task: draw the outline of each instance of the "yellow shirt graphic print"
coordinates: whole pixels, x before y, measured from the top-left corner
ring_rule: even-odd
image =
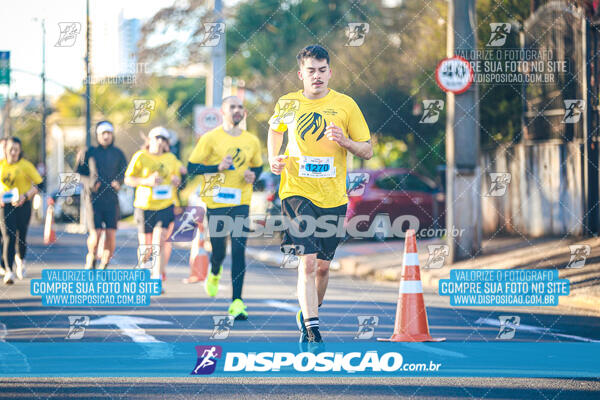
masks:
[[[282,172],[279,195],[282,199],[293,196],[301,196],[309,199],[317,206],[325,208],[336,207],[347,203],[346,186],[346,161],[347,151],[325,136],[326,127],[331,123],[341,128],[346,136],[354,141],[361,142],[370,140],[370,132],[362,113],[353,99],[332,89],[328,94],[322,98],[314,100],[307,99],[300,91],[290,93],[280,98],[275,107],[275,111],[270,121],[271,129],[280,132],[287,132],[288,142],[285,154],[289,156],[286,166]]]
[[[204,174],[204,181],[198,191],[208,208],[219,208],[250,204],[252,193],[252,184],[247,183],[244,178],[244,173],[247,169],[263,166],[259,139],[245,130],[238,136],[230,135],[220,126],[202,135],[189,158],[190,163],[209,165],[217,165],[228,155],[232,157],[234,167],[220,172]]]

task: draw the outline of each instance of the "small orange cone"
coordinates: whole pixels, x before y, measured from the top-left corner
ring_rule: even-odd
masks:
[[[415,233],[411,228],[406,233],[403,265],[402,269],[394,330],[393,335],[388,339],[377,338],[381,341],[404,342],[409,342],[444,341],[446,338],[431,338],[429,331],[426,309],[424,302],[422,286],[420,276],[420,271]]]
[[[198,229],[196,234],[192,243],[192,248],[190,254],[190,274],[189,278],[186,278],[182,281],[187,284],[201,282],[205,280],[207,276],[209,260],[208,255],[204,247],[204,229],[201,221],[198,225]]]
[[[44,245],[49,245],[56,242],[56,233],[54,229],[54,200],[50,197],[47,202],[48,206],[45,218],[44,233],[43,241]]]

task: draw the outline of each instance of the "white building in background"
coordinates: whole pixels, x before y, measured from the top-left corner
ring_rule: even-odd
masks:
[[[119,17],[120,21],[119,30],[119,58],[120,62],[119,71],[119,75],[128,74],[145,73],[145,70],[141,70],[137,65],[138,61],[138,42],[141,36],[141,23],[140,19],[129,19],[123,18],[123,13],[121,12]]]
[[[102,3],[98,2],[96,7],[91,10],[91,51],[92,75],[95,80],[110,77],[135,74],[138,70],[137,65],[138,44],[141,34],[141,21],[135,18],[131,19],[125,18],[123,11],[109,7],[102,6]]]

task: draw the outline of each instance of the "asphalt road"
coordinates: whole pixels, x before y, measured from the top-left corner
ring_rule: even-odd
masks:
[[[92,398],[97,397],[192,398],[207,394],[214,398],[360,398],[368,396],[379,398],[476,398],[509,399],[523,398],[566,399],[600,398],[600,380],[556,379],[448,378],[288,378],[284,379],[240,378],[0,378],[0,397],[43,398]],[[85,255],[85,239],[83,235],[59,234],[59,241],[48,248],[41,244],[40,229],[34,227],[31,232],[28,259],[28,278],[11,286],[0,286],[0,336],[5,326],[4,340],[10,342],[64,342],[69,328],[69,316],[90,316],[90,323],[80,341],[98,342],[143,341],[176,342],[205,342],[210,340],[214,326],[213,316],[225,315],[230,301],[231,291],[228,256],[218,296],[214,299],[206,297],[201,284],[185,285],[181,280],[188,275],[188,251],[174,248],[165,286],[166,293],[153,299],[149,307],[125,308],[62,308],[41,306],[40,298],[29,295],[29,278],[40,278],[42,268],[82,268]],[[434,293],[425,294],[431,334],[455,342],[497,341],[498,327],[495,323],[500,315],[520,315],[522,329],[517,329],[513,341],[559,342],[600,340],[600,319],[557,307],[546,309],[462,309],[450,307],[447,300]],[[294,316],[298,306],[295,299],[296,271],[265,266],[249,260],[243,297],[251,317],[246,321],[236,321],[226,341],[261,342],[296,341],[298,337]],[[328,342],[347,342],[355,340],[358,329],[357,316],[377,316],[379,320],[372,339],[389,336],[392,332],[396,307],[397,285],[359,280],[333,273],[320,317],[324,340]],[[118,248],[112,268],[132,268],[136,262],[136,240],[134,232],[122,232],[118,238]],[[135,328],[118,326],[106,316],[137,317]]]

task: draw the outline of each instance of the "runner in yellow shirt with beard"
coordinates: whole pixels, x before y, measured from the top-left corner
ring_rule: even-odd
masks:
[[[181,181],[182,164],[173,153],[168,152],[168,145],[170,134],[164,127],[155,127],[148,134],[149,139],[148,148],[139,151],[134,154],[125,172],[125,184],[136,187],[134,203],[135,210],[134,215],[138,228],[139,245],[148,245],[159,242],[159,254],[153,266],[152,279],[165,279],[167,256],[165,245],[174,221],[175,207],[180,208],[180,203],[177,193],[177,188]],[[153,232],[156,237],[153,241],[152,239]]]
[[[303,90],[293,92],[281,97],[276,104],[274,114],[270,121],[268,140],[269,161],[272,173],[281,174],[279,193],[282,203],[282,213],[297,229],[283,231],[282,252],[285,244],[301,251],[298,275],[298,298],[301,310],[297,313],[297,321],[301,334],[300,342],[323,342],[319,330],[318,308],[322,303],[327,288],[330,263],[342,238],[333,234],[328,237],[314,234],[320,232],[319,228],[308,237],[301,237],[293,232],[304,232],[306,225],[300,222],[302,217],[317,219],[325,215],[336,221],[345,216],[347,207],[346,180],[347,151],[364,159],[370,159],[373,153],[369,129],[362,113],[356,103],[350,97],[328,88],[331,71],[328,52],[320,45],[311,45],[301,50],[297,57],[299,67],[298,76],[303,83]],[[287,130],[288,144],[284,155],[279,154],[283,139],[283,133]]]
[[[223,124],[202,136],[190,156],[187,169],[189,175],[204,174],[205,180],[201,193],[203,200],[206,204],[210,238],[212,249],[210,260],[211,270],[205,282],[206,293],[212,297],[216,296],[222,269],[222,263],[225,257],[226,236],[231,235],[232,257],[232,303],[229,308],[229,314],[238,320],[245,320],[248,316],[242,297],[242,290],[245,272],[245,251],[248,228],[244,225],[244,233],[225,228],[223,218],[241,218],[247,221],[252,193],[254,183],[262,171],[262,159],[259,139],[239,127],[246,114],[242,101],[233,95],[224,99],[222,105]]]

